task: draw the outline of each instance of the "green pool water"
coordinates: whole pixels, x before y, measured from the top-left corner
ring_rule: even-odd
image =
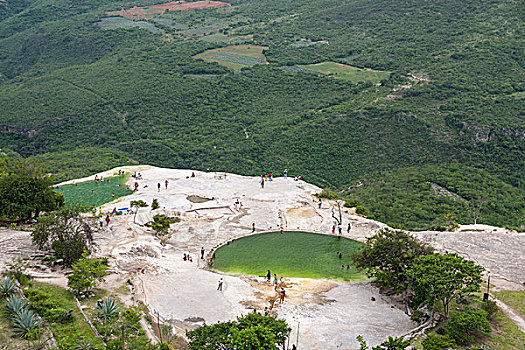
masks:
[[[63,193],[65,198],[66,203],[78,203],[86,206],[90,208],[94,205],[97,206],[107,203],[115,199],[132,193],[132,191],[126,188],[125,184],[129,176],[123,175],[119,176],[108,178],[103,182],[88,181],[79,183],[75,185],[66,185],[56,188],[55,191]],[[115,197],[111,196],[115,193]]]
[[[268,269],[279,276],[354,281],[363,281],[367,280],[363,271],[358,271],[354,266],[351,260],[351,255],[363,247],[362,243],[345,238],[304,232],[273,232],[254,235],[238,239],[228,245],[223,246],[217,249],[213,263],[214,270],[235,274],[262,276],[266,275]],[[344,255],[340,259],[336,252],[340,252]],[[346,268],[341,269],[342,264]]]

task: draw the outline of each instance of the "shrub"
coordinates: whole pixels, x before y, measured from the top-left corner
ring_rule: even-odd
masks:
[[[481,308],[487,312],[487,319],[492,320],[498,311],[499,309],[496,303],[497,302],[495,302],[491,300],[486,300],[481,306]]]
[[[454,311],[450,313],[450,319],[446,327],[447,334],[459,344],[468,344],[474,340],[474,334],[482,332],[491,332],[491,326],[487,319],[488,311],[473,307],[466,307],[464,311]]]
[[[319,198],[323,198],[327,199],[332,200],[340,199],[339,195],[335,193],[331,192],[327,190],[324,190],[320,193],[314,195]]]
[[[410,317],[412,321],[414,321],[418,323],[422,323],[422,321],[426,318],[426,314],[423,312],[419,310],[415,310]]]
[[[456,342],[447,335],[442,336],[433,334],[429,334],[422,342],[423,350],[443,350],[451,348],[456,348]]]
[[[152,201],[151,208],[153,210],[160,208],[159,201],[158,203],[158,199],[154,198]]]
[[[74,318],[72,310],[67,310],[58,308],[56,309],[52,309],[48,311],[44,314],[44,318],[48,321],[50,322],[61,323],[67,323],[72,322]]]
[[[50,310],[58,307],[56,300],[52,296],[52,295],[46,292],[36,289],[29,289],[23,292],[31,303],[32,307],[34,307],[37,312],[44,314]]]
[[[13,278],[9,277],[6,277],[0,281],[0,298],[3,298],[8,297],[14,293],[16,286],[15,282],[14,282]]]
[[[362,206],[361,202],[359,200],[351,198],[351,199],[346,200],[344,204],[344,207],[351,208],[356,207],[361,205]]]
[[[360,215],[365,216],[369,213],[368,212],[364,206],[362,205],[358,205],[355,210],[356,212],[356,214]]]
[[[167,234],[171,223],[169,218],[165,215],[160,214],[162,215],[156,215],[153,217],[154,221],[151,225],[152,228],[156,231],[157,235],[163,235]]]

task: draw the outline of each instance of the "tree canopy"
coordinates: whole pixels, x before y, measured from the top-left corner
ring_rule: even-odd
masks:
[[[368,277],[374,277],[377,283],[381,285],[392,289],[397,292],[404,291],[408,286],[407,272],[418,260],[420,256],[432,253],[433,249],[410,235],[402,231],[395,231],[388,229],[383,229],[373,236],[367,239],[367,244],[360,253],[356,254],[353,258],[354,262],[358,268],[366,269]]]
[[[284,344],[291,329],[288,326],[285,321],[268,316],[264,316],[257,313],[251,313],[242,317],[238,317],[236,321],[222,322],[212,325],[204,325],[186,333],[190,342],[188,347],[192,350],[222,350],[227,349],[231,350],[235,349],[240,350],[277,350]]]
[[[97,229],[96,223],[90,218],[81,215],[82,208],[74,206],[66,206],[59,210],[47,213],[39,219],[32,233],[32,240],[40,249],[52,251],[57,259],[62,259],[65,265],[70,266],[77,260],[81,258],[86,251],[90,252],[93,245],[93,234]]]
[[[415,293],[415,301],[427,303],[434,310],[435,302],[441,302],[445,316],[448,317],[449,309],[449,304],[452,299],[459,296],[468,296],[480,290],[481,278],[481,274],[484,268],[476,264],[472,261],[462,258],[456,254],[447,253],[445,254],[433,254],[420,256],[418,260],[407,272],[407,276]]]
[[[53,179],[47,175],[41,163],[34,160],[0,158],[0,218],[3,217],[16,220],[25,220],[39,216],[41,212],[46,212],[56,210],[64,204],[64,196],[53,191],[50,187],[53,183]]]

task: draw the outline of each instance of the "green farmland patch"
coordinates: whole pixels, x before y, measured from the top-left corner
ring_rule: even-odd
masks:
[[[313,71],[332,77],[350,81],[354,83],[363,82],[370,82],[377,85],[381,80],[389,78],[391,72],[363,68],[363,69],[352,66],[334,62],[323,62],[323,63],[304,65],[298,65],[297,67],[304,69],[307,71]]]
[[[195,58],[199,58],[209,62],[217,62],[217,63],[238,72],[241,68],[258,64],[267,64],[266,58],[262,51],[268,48],[266,47],[251,45],[238,45],[236,46],[232,46],[209,50],[192,57]]]
[[[357,270],[351,261],[351,256],[361,248],[364,244],[342,237],[303,232],[273,232],[254,235],[238,239],[227,245],[221,247],[215,252],[214,269],[232,274],[264,276],[268,269],[279,276],[354,281],[361,281],[366,280],[364,272]],[[338,252],[342,253],[342,257],[338,258]],[[340,267],[344,265],[344,270]]]

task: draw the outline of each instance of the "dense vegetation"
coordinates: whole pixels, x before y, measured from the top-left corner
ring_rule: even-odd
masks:
[[[444,214],[451,213],[461,222],[469,222],[463,202],[437,204],[446,197],[430,196],[423,182],[433,182],[440,167],[455,162],[458,170],[445,171],[447,190],[462,192],[469,189],[453,181],[470,182],[468,175],[483,176],[476,193],[487,192],[485,211],[478,217],[480,223],[522,227],[525,172],[525,98],[525,58],[523,7],[520,0],[444,1],[373,1],[301,0],[281,1],[233,0],[230,8],[165,14],[160,22],[149,21],[162,31],[157,34],[138,28],[104,30],[97,24],[107,11],[162,2],[154,0],[89,0],[78,2],[63,0],[0,2],[0,147],[2,151],[45,159],[60,180],[135,162],[172,167],[226,170],[253,175],[268,170],[278,173],[286,168],[310,182],[336,189],[363,179],[366,186],[356,193],[371,213],[400,227],[421,228],[436,224]],[[191,58],[207,49],[228,46],[234,43],[246,43],[270,47],[264,52],[270,65],[254,65],[235,73],[219,65]],[[393,73],[379,86],[284,70],[283,66],[306,65],[329,61]],[[397,184],[406,185],[407,172],[422,180],[396,203],[381,204],[389,194],[398,196]],[[176,29],[198,32],[209,26],[221,27],[218,33],[188,39]],[[319,45],[295,45],[298,41],[330,43]],[[475,197],[458,192],[467,202]]]

